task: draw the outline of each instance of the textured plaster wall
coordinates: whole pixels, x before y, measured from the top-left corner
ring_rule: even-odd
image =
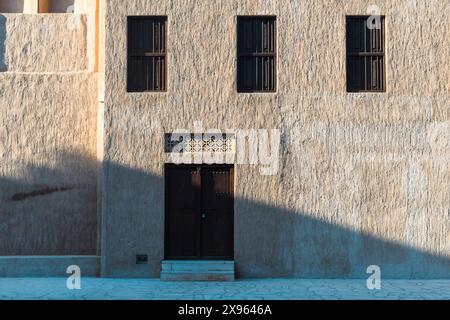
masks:
[[[345,16],[363,14],[374,1],[220,0],[109,0],[107,9],[106,68],[106,86],[104,131],[105,160],[103,186],[102,275],[141,276],[158,276],[164,249],[164,197],[163,166],[168,159],[163,147],[163,134],[181,127],[193,131],[194,121],[202,121],[204,128],[233,129],[244,128],[277,128],[282,131],[281,166],[278,175],[266,177],[260,175],[257,167],[238,165],[236,172],[235,233],[235,257],[239,276],[365,277],[367,265],[378,264],[386,277],[450,277],[450,175],[449,164],[450,128],[449,121],[450,67],[447,60],[450,55],[450,1],[390,0],[375,2],[386,17],[386,46],[387,92],[378,94],[346,94],[345,55]],[[276,15],[278,24],[278,91],[274,94],[236,94],[236,15]],[[132,93],[126,92],[126,15],[168,15],[168,93]],[[135,254],[149,254],[149,266],[136,266]]]
[[[0,98],[0,256],[23,255],[97,255],[98,218],[97,213],[97,176],[98,160],[96,155],[97,139],[97,90],[98,76],[89,69],[89,61],[95,61],[95,53],[91,59],[87,38],[90,15],[78,14],[48,14],[18,15],[0,15],[0,71]],[[47,274],[51,274],[51,266]]]
[[[74,6],[74,10],[75,16],[80,15],[86,15],[86,31],[85,35],[87,47],[88,70],[92,72],[98,72],[98,55],[99,39],[99,35],[98,31],[100,27],[98,24],[99,12],[99,3],[106,0],[72,0]],[[78,25],[82,25],[83,21],[77,20]]]
[[[0,75],[0,247],[0,255],[81,255],[96,254],[97,229],[96,202],[96,171],[97,167],[96,154],[96,77],[89,73],[57,74],[27,74],[8,73]]]
[[[54,15],[40,14],[32,15],[12,14],[0,15],[0,33],[3,40],[0,46],[3,52],[0,55],[3,59],[0,63],[3,67],[0,71],[19,72],[48,72],[81,71],[87,69],[88,62],[86,34],[87,30],[86,22],[86,15],[62,14]]]

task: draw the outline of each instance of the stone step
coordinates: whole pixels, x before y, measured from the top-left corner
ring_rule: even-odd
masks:
[[[206,261],[164,260],[162,263],[161,280],[164,281],[234,281],[235,277],[235,265],[234,261]]]

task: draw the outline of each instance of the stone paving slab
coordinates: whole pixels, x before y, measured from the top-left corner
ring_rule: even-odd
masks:
[[[325,299],[338,300],[374,300],[385,299],[394,300],[405,299],[420,300],[427,299],[450,300],[450,280],[383,280],[381,290],[368,290],[366,286],[366,280],[336,280],[320,279],[316,280],[298,279],[264,279],[238,280],[234,282],[162,282],[158,279],[125,279],[81,278],[81,290],[69,290],[66,286],[66,278],[0,278],[0,300],[7,300],[139,300],[283,300],[321,300]]]

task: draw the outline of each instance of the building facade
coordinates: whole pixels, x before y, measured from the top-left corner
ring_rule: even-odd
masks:
[[[377,265],[385,278],[450,278],[450,41],[450,2],[441,0],[321,1],[277,0],[74,0],[58,6],[51,1],[5,1],[0,3],[0,54],[0,276],[63,275],[68,265],[79,265],[83,274],[110,277],[161,277],[191,271],[218,278],[210,269],[219,266],[227,277],[367,278],[367,267]]]

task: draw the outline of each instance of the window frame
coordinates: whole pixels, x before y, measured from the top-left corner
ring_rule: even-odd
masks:
[[[167,48],[168,40],[168,16],[162,15],[131,15],[127,17],[127,68],[126,72],[127,82],[126,87],[127,93],[166,93],[168,90],[168,52]],[[163,39],[164,37],[163,45],[164,51],[159,53],[151,52],[147,52],[142,55],[137,55],[132,52],[130,46],[131,37],[131,33],[130,22],[133,20],[164,20],[164,32]],[[164,58],[164,66],[161,71],[163,74],[163,89],[149,90],[150,89],[142,90],[130,89],[130,73],[129,69],[130,63],[130,58],[134,57],[148,58],[155,57],[160,57]]]
[[[349,28],[348,24],[349,20],[353,20],[364,19],[366,22],[370,15],[345,15],[345,38],[346,70],[346,93],[386,93],[387,91],[386,61],[386,20],[384,15],[380,15],[381,21],[381,39],[382,47],[381,45],[382,52],[349,52],[349,45],[348,34]],[[377,90],[371,89],[360,89],[358,90],[354,89],[350,90],[349,85],[349,61],[351,57],[382,57],[383,59],[382,67],[381,69],[383,78],[382,85],[382,89]],[[367,68],[365,68],[364,77],[367,82]],[[365,32],[367,28],[366,26]],[[366,83],[365,87],[367,87]]]
[[[277,93],[278,87],[278,24],[278,20],[276,15],[237,15],[236,18],[236,90],[238,94],[272,94]],[[252,20],[254,19],[272,19],[274,24],[273,45],[273,53],[258,53],[254,52],[242,53],[240,52],[239,35],[239,25],[240,21],[247,20]],[[274,63],[274,72],[273,79],[274,83],[273,90],[251,90],[253,91],[242,90],[239,86],[239,62],[241,57],[251,58],[266,57],[273,57]]]

